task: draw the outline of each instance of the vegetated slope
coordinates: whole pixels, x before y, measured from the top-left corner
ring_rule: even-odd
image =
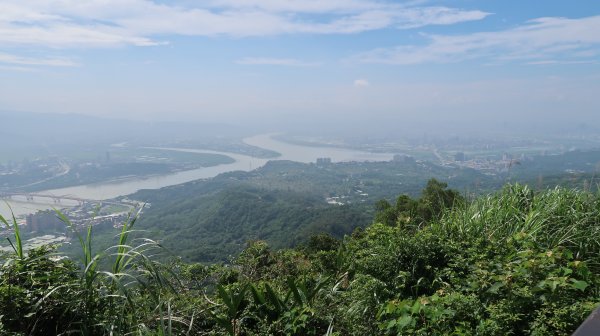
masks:
[[[379,312],[374,316],[363,315],[364,325],[369,325],[369,317],[378,322],[372,327],[387,333],[418,334],[451,334],[455,333],[493,335],[501,334],[528,335],[568,335],[575,329],[599,302],[599,240],[600,200],[597,195],[565,189],[552,189],[536,194],[526,187],[511,184],[495,195],[481,197],[472,203],[447,212],[438,220],[427,222],[400,221],[394,226],[374,225],[348,242],[348,248],[354,250],[355,269],[365,277],[360,280],[364,286],[375,286],[380,303],[372,307]],[[362,293],[357,287],[355,293]]]
[[[433,178],[445,181],[452,187],[464,192],[477,193],[489,192],[496,189],[503,184],[502,179],[487,175],[473,169],[467,168],[444,167],[427,161],[385,162],[342,162],[322,165],[297,163],[288,161],[271,161],[265,166],[249,174],[246,179],[257,185],[268,188],[288,189],[300,191],[313,192],[326,196],[347,196],[351,202],[355,203],[363,201],[371,202],[384,198],[392,198],[399,194],[404,193],[417,197],[429,179]]]
[[[443,179],[451,177],[452,185],[464,189],[475,187],[468,179],[482,181],[491,186],[490,178],[473,170],[441,167],[429,163],[417,162],[401,163],[397,162],[341,163],[321,166],[284,161],[271,161],[266,166],[251,172],[235,172],[220,175],[214,178],[156,190],[138,192],[130,197],[151,203],[150,208],[143,213],[139,225],[148,231],[149,237],[161,240],[162,244],[187,260],[212,262],[223,261],[240,252],[247,241],[261,239],[278,248],[291,247],[306,240],[311,234],[327,233],[339,238],[358,227],[365,227],[372,217],[374,201],[384,198],[391,198],[400,193],[418,194],[430,176],[435,176]],[[335,197],[338,205],[328,204],[325,199]]]
[[[153,203],[151,209],[145,212],[140,222],[142,228],[149,231],[150,236],[159,238],[163,245],[186,260],[210,262],[225,261],[242,250],[249,240],[267,240],[275,247],[280,248],[292,246],[307,239],[314,233],[325,232],[341,238],[357,227],[368,225],[369,217],[358,208],[328,205],[321,199],[309,194],[290,191],[273,191],[242,185],[237,185],[212,194],[171,201],[165,204]]]
[[[546,171],[555,172],[557,177],[539,180],[526,166],[532,163],[527,161],[510,172],[510,176],[489,176],[472,169],[445,167],[422,161],[392,162],[348,162],[322,165],[298,163],[287,161],[272,161],[263,167],[250,172],[235,172],[222,174],[214,178],[156,190],[138,192],[131,197],[153,204],[141,217],[140,226],[149,230],[150,237],[159,239],[176,254],[182,255],[187,260],[212,262],[227,260],[241,250],[247,241],[261,239],[278,248],[294,246],[314,233],[328,233],[338,237],[348,233],[358,226],[366,226],[372,216],[373,206],[380,199],[392,200],[395,195],[404,194],[416,197],[431,177],[446,181],[449,185],[465,194],[481,194],[498,188],[506,178],[513,178],[541,188],[572,182],[571,173],[564,173],[563,156],[551,156],[543,163],[556,169]],[[590,184],[586,176],[569,185],[582,187]],[[324,202],[329,199],[349,206],[340,209]],[[578,167],[589,166],[582,158]]]
[[[536,193],[524,186],[508,185],[500,192],[465,204],[459,198],[454,209],[443,208],[448,196],[458,195],[434,181],[429,189],[444,197],[436,198],[434,193],[423,192],[424,197],[417,199],[400,198],[402,207],[396,207],[396,221],[388,224],[375,223],[363,230],[358,230],[341,242],[316,237],[303,249],[274,251],[263,243],[251,244],[236,260],[234,272],[214,269],[202,275],[202,279],[218,279],[214,283],[225,288],[216,297],[241,296],[237,314],[238,328],[249,334],[265,334],[274,333],[302,335],[324,334],[330,328],[342,335],[570,335],[600,302],[600,241],[600,199],[598,195],[569,189],[554,189]],[[411,216],[421,208],[433,216]],[[240,288],[250,288],[251,293],[244,293]]]
[[[551,175],[555,175],[559,173],[596,173],[600,172],[600,149],[582,151],[578,150],[568,151],[561,154],[545,155],[538,155],[516,160],[514,165],[511,168],[511,175],[515,177],[533,177]]]
[[[157,264],[142,256],[145,248],[129,248],[129,243],[121,234],[122,254],[104,253],[99,258],[125,257],[124,262],[115,261],[112,272],[104,272],[94,255],[89,255],[87,267],[79,267],[66,260],[51,259],[52,254],[42,248],[27,255],[16,252],[0,262],[0,331],[39,335],[77,330],[98,334],[109,333],[229,335],[473,335],[570,335],[600,302],[600,194],[559,188],[536,192],[522,185],[507,185],[499,192],[469,201],[442,183],[431,180],[419,199],[402,196],[394,203],[381,208],[374,223],[340,240],[324,235],[314,236],[299,248],[278,250],[261,241],[251,242],[229,265]],[[253,189],[242,191],[255,195]]]

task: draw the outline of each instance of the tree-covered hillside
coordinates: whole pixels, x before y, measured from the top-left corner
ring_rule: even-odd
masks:
[[[472,169],[445,167],[425,162],[407,160],[403,162],[347,162],[321,165],[297,163],[288,161],[272,161],[260,169],[249,172],[235,172],[223,174],[211,179],[197,181],[156,190],[140,191],[130,197],[152,204],[140,219],[140,227],[147,230],[150,237],[160,239],[163,244],[189,261],[225,261],[242,250],[245,243],[250,240],[265,240],[274,248],[292,247],[314,233],[327,233],[339,238],[358,227],[365,227],[373,215],[376,203],[383,199],[393,203],[396,195],[403,194],[417,198],[430,177],[446,181],[450,187],[460,191],[467,199],[495,190],[508,180],[525,182],[539,189],[561,185],[580,188],[593,189],[596,182],[592,173],[575,175],[563,171],[562,156],[545,157],[546,171],[555,173],[541,179],[524,166],[532,163],[524,163],[511,171],[509,175],[489,176]],[[581,158],[579,166],[587,165]]]
[[[114,246],[105,252],[94,249],[93,232],[79,238],[84,256],[79,260],[57,259],[47,247],[26,253],[21,248],[18,230],[12,240],[16,252],[3,256],[0,274],[0,330],[4,333],[39,335],[66,333],[74,330],[89,335],[113,334],[206,335],[570,335],[600,302],[600,194],[561,188],[535,192],[523,185],[507,185],[499,192],[470,200],[432,179],[418,199],[400,195],[395,203],[381,203],[373,223],[364,229],[358,228],[342,239],[316,234],[295,249],[277,249],[260,240],[251,242],[227,264],[189,264],[176,260],[160,264],[152,255],[162,247],[150,240],[132,241],[129,233],[135,223],[127,223]]]
[[[497,181],[474,170],[442,167],[424,162],[359,162],[328,164],[323,166],[285,161],[271,161],[265,167],[249,172],[235,172],[223,174],[211,179],[197,181],[156,190],[140,191],[130,197],[151,204],[141,217],[139,225],[152,238],[160,240],[162,244],[189,261],[225,261],[242,250],[248,240],[265,240],[274,248],[292,247],[305,240],[312,234],[326,233],[338,238],[350,233],[357,227],[365,227],[372,219],[375,202],[381,199],[391,199],[402,192],[417,197],[430,176],[449,181],[450,185],[460,190],[480,191],[491,189]]]
[[[153,237],[159,237],[162,244],[186,260],[207,262],[226,261],[241,251],[249,240],[268,240],[276,249],[292,246],[304,241],[313,234],[326,232],[340,238],[357,227],[364,227],[369,221],[369,216],[356,207],[327,205],[322,199],[311,194],[288,191],[262,189],[246,185],[223,189],[207,195],[200,195],[163,203],[153,202],[151,207],[141,219],[140,224]]]

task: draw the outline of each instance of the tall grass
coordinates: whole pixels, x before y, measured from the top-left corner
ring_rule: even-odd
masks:
[[[11,208],[7,202],[6,204],[11,211],[12,221],[12,226],[14,233],[15,244],[7,236],[7,239],[14,251],[16,255],[19,259],[23,259],[24,257],[22,239],[17,221]],[[0,214],[0,221],[8,228],[12,227],[10,223]]]
[[[432,229],[459,240],[469,240],[480,238],[492,241],[502,241],[513,237],[518,234],[527,236],[534,242],[545,248],[553,248],[559,246],[567,247],[580,256],[594,256],[600,253],[600,200],[597,194],[559,187],[535,193],[527,186],[516,184],[506,186],[498,193],[480,198],[471,203],[445,213],[440,220],[432,223]]]
[[[135,224],[140,212],[130,214],[116,238],[116,244],[102,251],[95,251],[93,244],[93,226],[89,225],[83,230],[77,227],[61,211],[55,210],[57,215],[72,232],[80,245],[81,264],[77,268],[72,261],[52,261],[51,254],[56,254],[47,249],[26,251],[16,219],[13,214],[12,223],[0,215],[0,222],[13,230],[13,239],[7,238],[15,251],[8,258],[9,263],[5,263],[0,274],[8,270],[12,274],[8,280],[14,288],[22,288],[29,297],[35,298],[31,305],[27,307],[28,313],[21,324],[22,332],[33,335],[48,331],[36,325],[41,321],[46,324],[50,321],[55,321],[53,332],[62,332],[86,335],[107,334],[123,334],[138,331],[142,333],[152,328],[162,335],[172,334],[174,329],[172,325],[173,321],[184,323],[186,329],[190,330],[186,319],[177,316],[170,304],[164,297],[171,295],[174,291],[172,284],[176,279],[172,277],[173,273],[167,273],[164,267],[152,258],[161,250],[160,245],[154,241],[142,238],[132,239]],[[46,272],[58,272],[60,278],[65,280],[61,283],[54,283]],[[75,312],[76,318],[66,313]],[[0,322],[3,317],[0,311]]]
[[[105,332],[124,331],[132,327],[146,325],[139,317],[135,310],[141,309],[135,299],[140,289],[145,290],[157,307],[163,305],[160,299],[160,291],[171,289],[170,282],[164,278],[162,267],[151,259],[151,254],[161,247],[158,243],[149,239],[130,239],[130,235],[134,232],[134,225],[139,217],[141,209],[137,213],[133,214],[124,222],[120,232],[117,236],[117,244],[97,253],[92,248],[93,228],[90,224],[87,229],[84,237],[63,213],[56,211],[58,216],[73,232],[80,244],[83,264],[81,275],[82,288],[84,292],[86,315],[91,317],[89,321],[84,321],[88,328],[94,325],[101,325]],[[105,264],[104,259],[112,260],[110,270],[101,270],[100,265]],[[107,318],[98,314],[108,314]],[[149,304],[145,301],[142,305]]]

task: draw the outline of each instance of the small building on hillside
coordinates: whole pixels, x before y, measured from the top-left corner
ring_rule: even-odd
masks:
[[[414,157],[404,154],[396,154],[395,156],[394,154],[393,161],[395,162],[410,163],[415,161]]]
[[[462,162],[466,161],[466,156],[464,152],[456,152],[454,156],[454,160],[457,162]]]
[[[317,166],[323,166],[330,165],[332,163],[331,158],[326,157],[324,158],[317,158],[316,163]]]

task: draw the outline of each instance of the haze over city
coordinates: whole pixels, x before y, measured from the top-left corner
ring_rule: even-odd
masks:
[[[311,124],[310,120],[347,126],[357,122],[405,125],[429,123],[467,125],[471,129],[491,123],[533,124],[554,127],[598,124],[600,81],[600,4],[596,1],[562,1],[526,2],[504,1],[388,1],[353,0],[257,1],[252,0],[176,1],[115,0],[73,1],[5,1],[0,4],[0,110],[51,113],[71,113],[133,120],[215,122],[238,124]]]

